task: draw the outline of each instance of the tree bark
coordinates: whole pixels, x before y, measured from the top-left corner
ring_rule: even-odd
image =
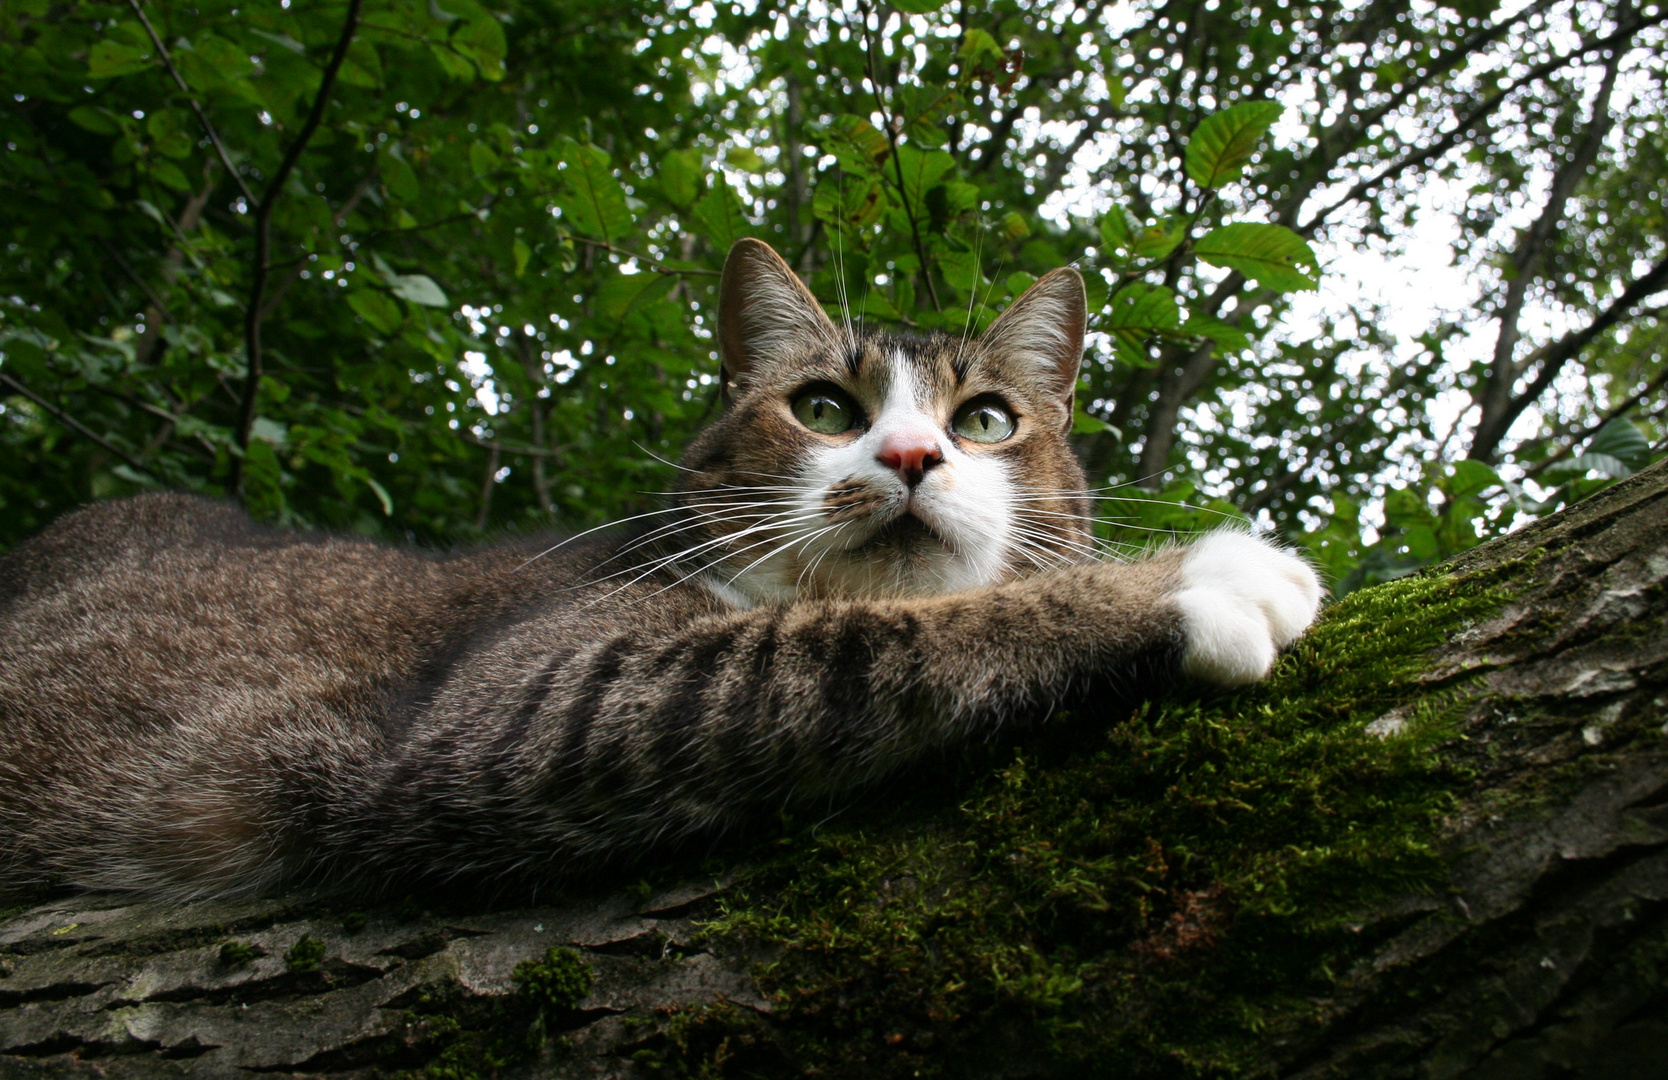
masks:
[[[1276,987],[1246,1002],[1263,1016],[1259,1035],[1229,1053],[1217,1043],[1157,1046],[1141,1034],[1189,1001],[1148,991],[1118,998],[1116,986],[1178,987],[1198,969],[1234,973],[1255,921],[1239,916],[1208,917],[1215,893],[1195,890],[1149,933],[1094,946],[1112,959],[1070,986],[919,1021],[843,1023],[886,987],[861,975],[888,957],[850,952],[838,979],[811,985],[843,945],[808,950],[793,919],[823,919],[874,897],[848,893],[809,913],[768,881],[741,886],[761,849],[736,858],[722,879],[700,877],[656,891],[641,887],[511,911],[465,914],[421,912],[417,903],[354,912],[351,900],[310,896],[166,907],[88,895],[61,897],[0,916],[0,1077],[375,1076],[517,1076],[818,1075],[1079,1076],[1089,1056],[1100,1075],[1243,1075],[1320,1078],[1650,1078],[1668,1076],[1668,468],[1659,465],[1555,516],[1479,548],[1432,573],[1442,581],[1483,583],[1501,599],[1488,617],[1435,647],[1405,682],[1408,697],[1434,690],[1454,715],[1452,735],[1433,751],[1456,766],[1446,807],[1428,835],[1440,872],[1435,885],[1376,896],[1351,918],[1355,937],[1326,956],[1330,980],[1320,992]],[[574,948],[594,980],[580,998],[537,1008],[514,967],[556,945]],[[900,837],[948,862],[968,851],[950,825],[971,803],[935,817],[850,835],[848,849]],[[976,887],[979,877],[950,872],[931,885],[937,922],[910,932],[922,965],[953,949],[958,924],[942,905]],[[1389,749],[1412,713],[1395,703],[1364,726]],[[750,907],[789,922],[781,934],[737,930],[730,908]],[[921,864],[883,879],[883,890],[929,890]],[[1290,663],[1311,664],[1324,697],[1326,659],[1298,654]],[[1157,981],[1116,984],[1117,971],[1156,970]],[[1084,915],[1083,954],[1096,930],[1092,905]]]

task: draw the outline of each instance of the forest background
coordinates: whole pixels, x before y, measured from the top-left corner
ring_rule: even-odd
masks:
[[[1075,429],[1112,545],[1247,516],[1310,548],[1343,590],[1402,574],[1621,479],[1668,451],[1668,60],[1662,4],[1568,0],[1282,4],[1060,2],[647,3],[640,0],[153,0],[101,3],[6,0],[0,17],[0,547],[83,501],[165,487],[238,497],[261,519],[446,545],[537,526],[577,529],[654,507],[674,483],[678,448],[717,407],[714,309],[718,268],[735,238],[756,235],[780,249],[839,319],[960,334],[976,330],[1045,270],[1072,263],[1089,279],[1093,319]]]

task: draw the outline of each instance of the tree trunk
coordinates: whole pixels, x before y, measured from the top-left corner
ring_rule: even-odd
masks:
[[[465,914],[310,897],[163,907],[79,894],[0,917],[0,1076],[508,1076],[1116,1076],[1659,1078],[1668,1075],[1668,466],[1662,465],[1428,574],[1354,594],[1337,604],[1264,687],[1229,697],[1187,697],[1060,722],[1023,745],[870,800],[883,808],[797,826],[730,857],[727,873],[510,911]]]

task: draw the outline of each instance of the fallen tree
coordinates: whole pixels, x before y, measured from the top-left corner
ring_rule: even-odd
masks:
[[[425,910],[420,899],[369,909],[337,896],[155,907],[88,895],[51,898],[0,918],[0,1076],[783,1076],[1077,1076],[1092,1067],[1117,1076],[1462,1077],[1662,1077],[1668,1014],[1668,467],[1659,465],[1579,505],[1430,572],[1354,594],[1334,606],[1266,684],[1231,696],[1187,697],[1063,718],[1040,738],[940,770],[935,782],[881,793],[828,823],[795,823],[702,876],[676,867],[616,891],[513,912]]]

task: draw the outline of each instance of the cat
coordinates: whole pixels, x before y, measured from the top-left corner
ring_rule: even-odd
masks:
[[[783,808],[844,799],[937,753],[1035,728],[1060,706],[1094,704],[1148,674],[1232,687],[1257,680],[1316,616],[1323,590],[1302,558],[1247,533],[1228,531],[1133,562],[1096,558],[1082,473],[1067,444],[1087,316],[1082,278],[1069,267],[1044,275],[975,341],[838,328],[786,263],[764,243],[743,239],[729,254],[720,284],[721,414],[687,449],[673,505],[622,535],[583,535],[548,552],[528,539],[443,557],[342,537],[268,530],[225,503],[160,492],[83,508],[0,557],[0,889],[54,884],[176,898],[244,895],[315,882],[375,889],[429,882],[483,889],[535,887],[769,818]]]

